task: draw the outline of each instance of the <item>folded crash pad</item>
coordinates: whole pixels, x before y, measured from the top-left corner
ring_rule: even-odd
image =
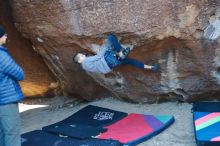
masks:
[[[127,116],[128,114],[126,113],[113,110],[96,106],[90,105],[89,105],[75,113],[69,117],[55,124],[72,123],[76,124],[89,125],[95,127],[101,127],[105,126],[110,125],[115,122],[116,122],[121,119]]]
[[[93,127],[88,125],[74,124],[70,124],[66,123],[64,124],[53,124],[53,126],[48,126],[43,128],[42,130],[48,132],[55,134],[59,134],[71,137],[73,138],[84,139],[97,136],[98,135],[101,133],[106,132],[104,131],[108,130],[101,127]]]
[[[97,138],[101,139],[110,139],[117,140],[124,144],[128,145],[132,145],[132,146],[140,143],[156,135],[174,122],[174,117],[171,115],[148,115],[138,114],[132,113],[134,114],[129,114],[128,116],[117,122],[109,126],[104,127],[108,129],[107,132],[103,133]]]
[[[36,130],[36,131],[29,132],[22,135],[22,146],[118,146],[122,145],[117,141],[109,140],[103,140],[93,139],[79,140],[66,137],[59,137],[61,136],[51,134],[40,130]]]
[[[42,128],[44,131],[51,132],[55,134],[60,134],[65,135],[76,138],[83,139],[93,136],[99,135],[100,133],[105,131],[106,130],[101,127],[114,123],[127,116],[128,114],[126,113],[113,110],[96,106],[89,105],[75,113],[69,117],[61,121],[51,125],[46,126]]]
[[[220,146],[220,103],[218,102],[198,102],[193,104],[193,118],[194,124],[195,136],[196,142],[198,146]]]

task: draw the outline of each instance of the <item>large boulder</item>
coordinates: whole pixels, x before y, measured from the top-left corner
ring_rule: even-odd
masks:
[[[137,102],[154,102],[162,100],[191,100],[205,97],[209,98],[213,98],[219,90],[220,80],[220,50],[219,45],[220,27],[219,12],[220,2],[217,0],[183,0],[179,1],[169,0],[77,0],[39,0],[35,1],[29,0],[10,0],[14,19],[15,25],[25,38],[30,39],[33,44],[34,48],[44,59],[49,67],[60,82],[63,90],[68,95],[79,95],[83,98],[90,100],[112,93],[116,97],[123,98]],[[132,45],[134,48],[129,57],[135,58],[147,64],[158,63],[160,66],[160,72],[156,73],[149,71],[139,69],[126,65],[118,67],[108,74],[85,73],[78,64],[73,63],[72,58],[76,52],[81,52],[93,54],[97,52],[97,48],[102,44],[103,40],[109,32],[116,34],[120,38],[122,43]]]

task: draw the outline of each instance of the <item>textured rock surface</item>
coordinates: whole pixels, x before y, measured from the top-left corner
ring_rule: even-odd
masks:
[[[13,14],[16,27],[25,37],[31,40],[36,51],[43,56],[52,71],[60,82],[65,93],[75,95],[79,95],[86,99],[90,100],[111,93],[117,97],[124,98],[139,102],[154,102],[165,99],[172,100],[189,100],[204,97],[212,98],[212,95],[218,93],[220,82],[220,50],[218,41],[220,33],[219,13],[218,8],[220,4],[219,0],[183,0],[179,1],[171,0],[110,0],[42,0],[35,1],[29,0],[10,0],[13,10]],[[97,48],[101,43],[108,32],[112,32],[121,38],[121,43],[134,45],[134,49],[129,57],[136,58],[148,64],[155,63],[159,63],[161,68],[161,72],[155,73],[134,68],[130,66],[120,66],[111,73],[105,75],[86,73],[76,64],[72,63],[72,55],[77,52],[95,53]]]
[[[56,80],[51,72],[45,64],[41,56],[35,53],[30,42],[26,39],[23,38],[15,28],[13,24],[12,16],[11,15],[8,1],[2,0],[0,0],[0,25],[3,25],[6,30],[8,37],[7,44],[6,44],[9,51],[18,64],[21,65],[25,72],[25,80],[21,82],[22,90],[25,96],[28,97],[36,97],[55,96],[54,90],[50,87],[51,83],[56,82]]]

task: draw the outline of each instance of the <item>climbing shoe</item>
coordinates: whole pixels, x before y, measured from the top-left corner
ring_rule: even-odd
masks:
[[[151,70],[154,72],[158,72],[159,70],[159,65],[157,64],[153,64]]]

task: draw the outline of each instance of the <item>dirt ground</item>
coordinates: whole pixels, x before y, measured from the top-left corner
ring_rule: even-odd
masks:
[[[130,103],[116,99],[112,98],[106,98],[88,103],[80,101],[75,99],[71,99],[63,97],[57,97],[44,100],[39,99],[37,100],[30,100],[20,104],[19,107],[21,115],[22,123],[21,128],[22,126],[22,133],[38,129],[40,129],[44,126],[60,121],[76,112],[82,108],[88,105],[93,105],[98,106],[129,113],[152,114],[159,114],[157,115],[166,114],[170,114],[175,117],[175,121],[169,128],[165,130],[161,133],[154,137],[138,145],[139,146],[196,146],[194,138],[193,126],[192,115],[191,111],[192,105],[187,103],[181,103],[171,102],[156,104],[138,104]]]

